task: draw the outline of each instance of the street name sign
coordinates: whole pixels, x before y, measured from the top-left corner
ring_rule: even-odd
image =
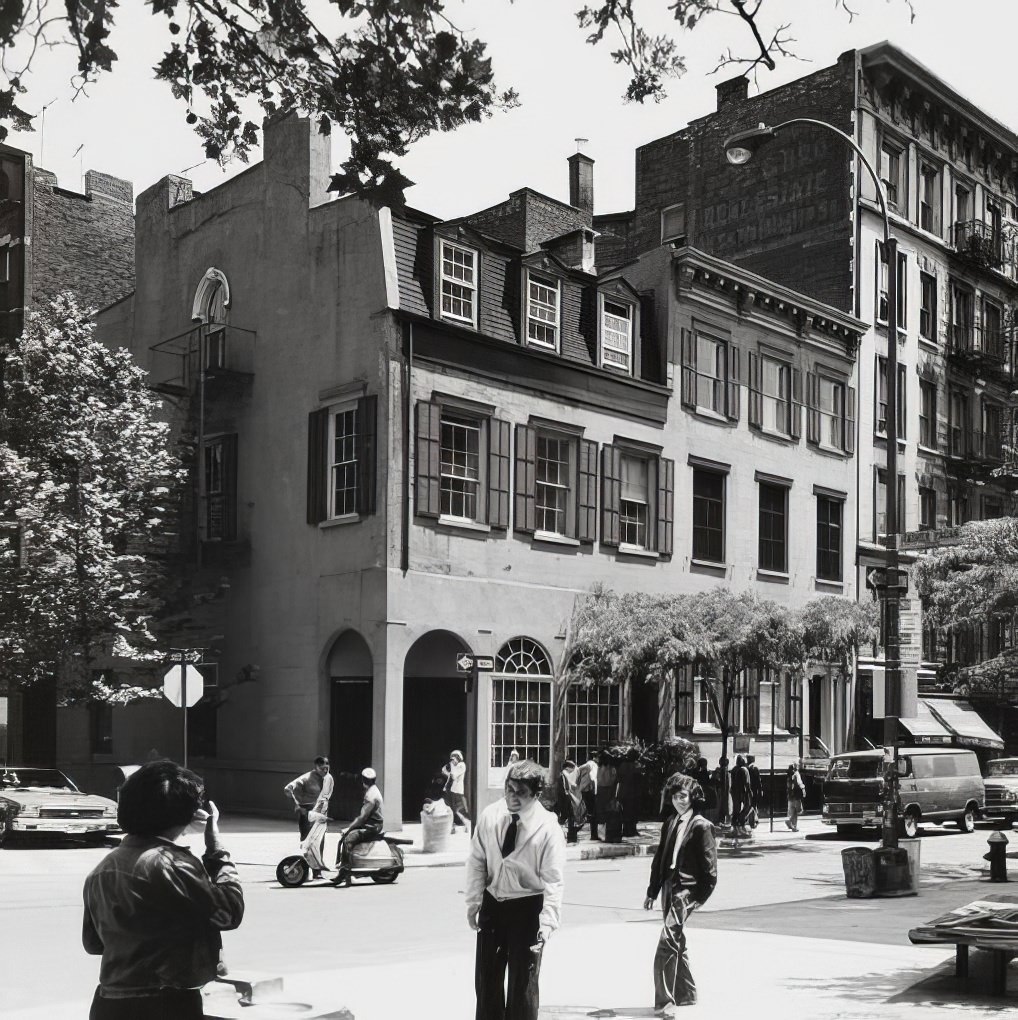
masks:
[[[898,550],[919,550],[960,545],[966,540],[967,532],[964,525],[940,529],[912,531],[899,536],[898,545]]]
[[[494,658],[489,656],[476,656],[464,653],[462,653],[456,656],[455,664],[458,672],[468,673],[474,671],[475,669],[479,672],[494,672]]]
[[[918,668],[921,660],[922,644],[922,611],[921,602],[917,599],[902,599],[899,604],[899,659],[901,667],[909,667]]]
[[[182,707],[182,697],[181,668],[178,664],[170,667],[164,675],[163,682],[163,695],[176,707]],[[191,665],[185,666],[187,682],[186,686],[187,702],[187,707],[193,707],[202,697],[204,693],[204,678],[197,668]]]

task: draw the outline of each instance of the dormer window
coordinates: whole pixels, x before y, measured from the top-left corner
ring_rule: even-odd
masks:
[[[633,306],[602,298],[601,313],[601,365],[605,367],[622,370],[628,374],[632,374],[633,360]]]
[[[558,350],[560,314],[559,283],[555,279],[534,273],[528,272],[527,305],[528,343],[553,350]]]
[[[475,326],[477,319],[477,252],[442,239],[440,260],[441,268],[441,317]]]

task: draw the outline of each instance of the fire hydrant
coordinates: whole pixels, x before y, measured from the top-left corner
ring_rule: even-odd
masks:
[[[1001,831],[994,831],[988,838],[989,852],[982,858],[990,863],[990,882],[1007,882],[1006,847],[1008,843],[1007,836]]]

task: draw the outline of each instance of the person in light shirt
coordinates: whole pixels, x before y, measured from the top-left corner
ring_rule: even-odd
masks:
[[[505,783],[504,798],[487,807],[477,820],[466,865],[466,908],[468,924],[477,934],[475,966],[476,1020],[537,1020],[539,1008],[539,976],[544,944],[559,926],[566,844],[556,816],[541,805],[539,798],[547,783],[546,770],[532,761],[522,761],[510,766]]]
[[[696,989],[689,966],[684,927],[688,915],[707,900],[715,888],[717,879],[717,852],[713,826],[697,812],[705,797],[698,781],[676,772],[665,783],[665,797],[670,800],[675,812],[663,823],[658,847],[653,860],[644,908],[651,911],[660,892],[663,912],[663,925],[654,960],[655,1016],[675,1017],[680,1006],[696,1003]]]

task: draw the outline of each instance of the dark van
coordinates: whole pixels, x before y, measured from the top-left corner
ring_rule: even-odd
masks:
[[[973,751],[955,748],[924,747],[899,749],[899,826],[901,833],[908,837],[917,836],[920,822],[955,822],[963,832],[972,832],[985,807],[985,792],[978,761]],[[836,826],[839,834],[861,826],[881,827],[883,815],[882,794],[882,750],[871,750],[833,756],[824,785],[823,823]]]

